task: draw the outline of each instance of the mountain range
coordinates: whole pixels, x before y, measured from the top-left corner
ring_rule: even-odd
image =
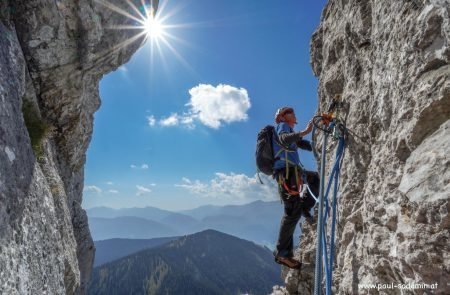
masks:
[[[90,229],[95,241],[114,238],[149,239],[154,238],[186,235],[208,229],[213,229],[255,242],[273,248],[277,238],[281,218],[283,214],[283,205],[276,201],[270,202],[257,201],[243,205],[213,206],[203,206],[195,209],[173,212],[152,207],[115,209],[104,207],[98,207],[87,210]],[[299,235],[299,226],[295,235]]]
[[[95,254],[94,267],[113,261],[139,251],[142,250],[151,248],[165,244],[171,241],[180,238],[178,237],[169,237],[165,238],[143,239],[111,239],[99,241],[94,242],[96,250]]]
[[[213,230],[207,230],[191,235],[185,236],[167,243],[163,245],[144,250],[94,268],[89,289],[89,294],[172,294],[198,295],[205,294],[211,295],[218,294],[267,294],[271,292],[272,286],[282,284],[280,276],[280,266],[274,263],[271,251],[267,248],[239,238]]]

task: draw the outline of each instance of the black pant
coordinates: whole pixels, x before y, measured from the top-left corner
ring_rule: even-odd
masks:
[[[297,195],[289,195],[283,185],[279,183],[278,187],[281,200],[282,199],[284,206],[284,214],[282,218],[276,248],[276,255],[287,257],[293,257],[293,235],[296,226],[303,213],[307,212],[315,205],[315,201],[308,192],[301,198]],[[298,176],[302,178],[302,173],[305,174],[308,184],[312,192],[317,196],[320,182],[318,173],[309,171],[298,171]],[[292,189],[296,189],[295,172],[292,167],[289,173],[289,179],[286,180],[287,185]],[[285,173],[285,170],[281,170],[274,175],[278,181],[279,173]]]

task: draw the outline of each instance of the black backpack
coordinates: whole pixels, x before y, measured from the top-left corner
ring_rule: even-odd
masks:
[[[256,159],[256,164],[259,178],[259,171],[267,175],[272,176],[274,172],[273,168],[276,158],[275,160],[272,143],[273,138],[280,147],[288,151],[294,151],[285,146],[279,141],[278,136],[275,130],[275,127],[271,125],[267,125],[259,131],[257,138],[256,151],[255,155]],[[301,140],[299,143],[299,148],[311,151],[312,149],[311,144],[306,140]],[[263,182],[260,180],[261,184]]]
[[[255,155],[256,159],[256,164],[258,172],[261,172],[267,175],[273,175],[273,166],[275,161],[274,156],[273,150],[272,141],[273,136],[277,136],[275,132],[275,128],[271,125],[267,125],[259,131],[257,138],[256,151]]]

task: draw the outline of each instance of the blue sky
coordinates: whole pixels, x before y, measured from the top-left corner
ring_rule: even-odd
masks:
[[[161,0],[160,17],[171,15],[163,22],[167,25],[184,24],[166,29],[174,38],[166,38],[173,51],[163,41],[159,50],[148,41],[127,64],[102,79],[100,86],[102,105],[95,115],[93,139],[88,150],[85,171],[84,208],[106,206],[115,208],[152,206],[172,210],[181,210],[208,204],[218,205],[247,203],[256,200],[277,200],[275,183],[268,179],[263,186],[255,180],[255,139],[260,128],[273,123],[274,113],[279,106],[295,107],[298,120],[297,130],[302,130],[317,108],[317,80],[313,75],[309,61],[309,44],[311,36],[318,24],[325,1],[287,0],[283,1],[201,0],[170,1]],[[301,160],[308,169],[317,169],[311,155],[301,151]]]

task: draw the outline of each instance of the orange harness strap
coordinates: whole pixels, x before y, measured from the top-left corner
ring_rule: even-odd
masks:
[[[301,178],[302,177],[297,177],[297,187],[298,191],[290,189],[281,173],[280,174],[280,182],[289,195],[294,196],[299,195],[303,188],[303,182]]]

